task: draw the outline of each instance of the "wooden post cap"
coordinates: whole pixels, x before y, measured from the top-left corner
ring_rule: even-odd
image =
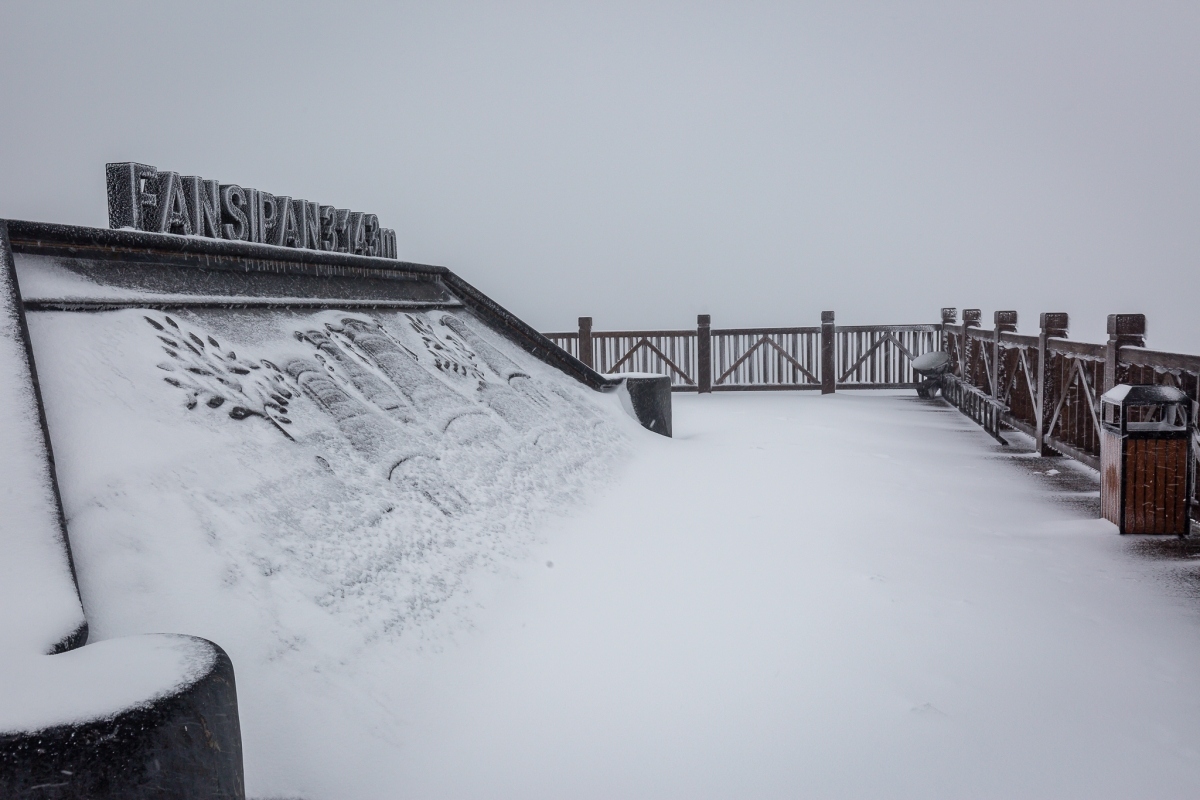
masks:
[[[1061,338],[1066,338],[1069,326],[1069,315],[1065,312],[1042,312],[1039,317],[1039,327],[1046,335]]]
[[[1014,310],[994,311],[994,323],[997,329],[1008,331],[1015,331],[1017,327],[1018,317],[1018,312]]]
[[[963,321],[964,325],[973,326],[977,326],[981,324],[982,313],[981,309],[963,309]]]
[[[821,311],[821,320],[822,324],[834,323],[835,315],[834,311]]]
[[[707,314],[697,314],[697,322],[698,326],[705,327],[710,326],[711,322],[711,315]]]
[[[941,319],[943,324],[952,324],[956,322],[957,318],[957,307],[943,307],[941,310]]]
[[[1107,331],[1110,336],[1144,336],[1146,332],[1146,318],[1144,314],[1110,314],[1107,318]]]

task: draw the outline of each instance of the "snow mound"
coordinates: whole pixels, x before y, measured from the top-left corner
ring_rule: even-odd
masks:
[[[96,643],[50,657],[13,653],[0,660],[0,685],[8,688],[0,705],[0,734],[18,731],[30,731],[108,718],[132,708],[145,707],[157,700],[174,694],[197,681],[211,670],[216,654],[208,643],[190,636],[165,634],[125,637]]]
[[[237,669],[248,786],[284,783],[295,753],[310,750],[326,730],[352,747],[359,737],[387,737],[400,710],[387,700],[395,652],[448,646],[485,600],[475,576],[505,571],[522,560],[546,522],[586,499],[625,458],[632,437],[645,434],[623,411],[616,395],[595,393],[528,354],[462,310],[357,312],[322,310],[194,309],[186,311],[32,312],[29,318],[83,598],[94,639],[159,630],[185,630],[222,644]]]

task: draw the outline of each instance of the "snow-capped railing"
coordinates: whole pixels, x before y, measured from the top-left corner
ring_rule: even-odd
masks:
[[[977,423],[1002,444],[1007,445],[1000,431],[1002,418],[1008,409],[986,393],[956,376],[948,375],[943,378],[942,388],[945,399]]]
[[[1018,335],[1016,311],[995,311],[993,330],[982,330],[980,309],[964,309],[961,324],[955,308],[944,308],[940,324],[837,326],[832,312],[823,312],[820,327],[712,329],[709,315],[699,315],[696,330],[602,332],[593,330],[591,317],[581,317],[579,331],[545,334],[557,345],[600,373],[655,372],[671,376],[674,391],[819,390],[914,388],[917,384],[911,365],[913,358],[939,348],[952,354],[955,380],[948,382],[947,399],[997,437],[1000,423],[1033,437],[1038,452],[1062,454],[1099,469],[1099,396],[1118,383],[1172,385],[1200,402],[1200,356],[1146,350],[1144,314],[1109,315],[1109,339],[1104,345],[1067,340],[1068,314],[1042,313],[1039,335]]]
[[[1099,396],[1119,383],[1175,386],[1200,401],[1200,356],[1145,350],[1146,319],[1141,314],[1117,314],[1108,316],[1108,340],[1104,345],[1066,340],[1069,320],[1067,313],[1042,313],[1037,336],[1016,334],[1017,312],[996,311],[993,330],[979,328],[981,313],[977,308],[964,310],[962,323],[957,322],[956,308],[943,309],[942,348],[951,353],[959,380],[985,394],[1006,408],[1001,422],[1032,437],[1039,453],[1067,455],[1098,470],[1100,466]]]
[[[1168,354],[1153,354],[1139,348],[1144,343],[1145,319],[1142,315],[1110,315],[1109,320],[1110,342],[1106,345],[1067,341],[1068,315],[1064,313],[1042,313],[1039,336],[1016,334],[1017,312],[996,311],[993,330],[979,328],[981,313],[976,309],[964,310],[962,324],[957,323],[955,309],[943,309],[942,345],[955,359],[955,374],[1007,407],[1004,423],[1033,437],[1039,452],[1061,452],[1098,469],[1099,461],[1098,397],[1118,382],[1163,383],[1180,386],[1195,396],[1198,358]],[[1190,360],[1191,371],[1179,369],[1178,359]],[[1135,356],[1135,347],[1143,354]]]
[[[911,367],[911,360],[938,347],[940,324],[836,326],[832,312],[823,312],[821,326],[712,329],[710,315],[699,315],[696,330],[621,331],[593,331],[591,317],[580,317],[578,331],[544,334],[554,343],[603,375],[630,372],[656,372],[671,376],[674,391],[823,390],[915,387],[917,382]]]

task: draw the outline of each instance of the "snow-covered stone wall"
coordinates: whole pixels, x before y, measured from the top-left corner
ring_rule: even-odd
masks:
[[[363,639],[399,634],[435,613],[459,588],[467,571],[495,565],[521,550],[542,517],[569,503],[610,468],[628,423],[615,398],[603,397],[537,362],[461,311],[383,313],[239,311],[162,312],[127,310],[92,314],[45,312],[31,314],[31,328],[45,383],[51,430],[60,450],[63,491],[81,568],[84,597],[102,633],[124,613],[108,619],[104,610],[171,603],[186,583],[179,573],[211,572],[195,589],[207,600],[219,597],[260,618],[264,645],[285,650],[311,634],[284,621],[300,597],[305,611],[344,621]]]
[[[392,737],[405,710],[394,694],[406,651],[449,647],[473,622],[498,577],[521,570],[545,526],[600,491],[644,431],[630,413],[670,435],[669,395],[631,406],[631,395],[575,362],[476,290],[441,268],[177,237],[17,223],[16,273],[20,281],[84,608],[95,642],[159,631],[183,631],[221,644],[236,668],[247,787],[318,786],[327,768],[294,782],[312,764],[370,759],[372,748]]]

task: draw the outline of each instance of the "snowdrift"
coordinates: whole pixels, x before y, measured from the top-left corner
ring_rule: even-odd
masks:
[[[102,678],[114,690],[112,702],[93,702],[96,669],[75,658],[89,678],[56,677],[75,686],[52,708],[37,691],[12,690],[30,701],[24,717],[3,720],[18,739],[57,726],[105,723],[213,674],[228,682],[226,719],[241,720],[247,785],[319,787],[339,772],[330,765],[368,758],[372,742],[388,739],[402,710],[389,701],[389,666],[406,648],[441,647],[470,622],[477,575],[504,570],[536,538],[542,521],[580,501],[619,463],[638,424],[670,435],[669,382],[639,377],[629,387],[593,373],[446,270],[377,259],[171,236],[11,223],[15,265],[70,537],[61,539],[53,567],[82,624],[65,560],[73,551],[82,601],[98,661],[126,669],[123,679]],[[210,642],[219,642],[237,669],[239,697],[233,698],[230,659]],[[1,661],[18,673],[26,662],[6,651]],[[206,640],[140,634],[181,630]],[[38,602],[34,590],[9,608]]]

